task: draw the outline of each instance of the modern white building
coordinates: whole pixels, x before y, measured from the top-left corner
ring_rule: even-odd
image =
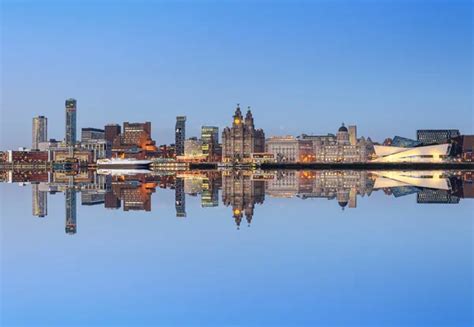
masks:
[[[412,147],[399,147],[379,145],[374,145],[376,158],[372,162],[378,162],[395,163],[402,162],[425,163],[438,163],[446,161],[450,151],[451,145],[449,144],[439,144],[435,145]]]

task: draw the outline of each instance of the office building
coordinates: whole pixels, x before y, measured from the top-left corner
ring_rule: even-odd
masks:
[[[65,140],[66,146],[73,146],[76,144],[77,136],[77,128],[76,124],[77,114],[77,100],[70,98],[65,101],[66,120],[65,125],[66,130],[65,131]]]
[[[115,140],[121,133],[121,126],[117,124],[107,124],[104,129],[105,139],[108,143],[113,144]]]
[[[184,143],[186,139],[186,130],[185,126],[186,122],[186,116],[177,116],[176,118],[175,133],[175,146],[176,156],[180,156],[184,155]]]
[[[42,142],[46,142],[47,140],[47,118],[44,116],[38,116],[33,118],[32,127],[32,150],[38,150],[39,148],[39,143]]]
[[[419,141],[426,145],[435,144],[446,143],[452,138],[460,136],[459,130],[455,129],[423,129],[421,130],[417,130],[417,141]]]
[[[105,132],[103,129],[91,128],[82,128],[81,131],[81,142],[87,142],[93,140],[105,140]]]
[[[183,178],[180,178],[176,177],[175,182],[175,201],[176,217],[186,217],[185,187],[185,183]]]
[[[311,140],[298,139],[292,136],[285,136],[283,137],[272,137],[266,140],[266,153],[273,155],[277,162],[313,162],[315,158],[313,148],[313,144]]]
[[[227,162],[251,162],[251,153],[259,153],[265,151],[265,136],[262,129],[255,129],[253,117],[250,108],[248,110],[244,119],[240,108],[238,104],[233,117],[232,127],[227,127],[223,130],[222,139],[222,161]]]
[[[65,232],[68,234],[73,235],[71,234],[76,234],[77,230],[77,224],[76,220],[77,216],[76,199],[76,190],[72,187],[68,187],[65,191],[65,199],[66,213],[66,217]]]
[[[219,128],[214,126],[201,126],[202,155],[206,156],[207,161],[211,162],[215,162],[220,161],[219,150],[220,146],[219,145]]]

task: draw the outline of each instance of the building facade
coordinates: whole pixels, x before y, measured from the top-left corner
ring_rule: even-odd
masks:
[[[186,116],[177,116],[176,118],[175,133],[175,146],[176,156],[180,156],[184,155],[184,143],[186,139]]]
[[[214,126],[202,126],[201,129],[202,151],[202,154],[206,156],[208,162],[215,162],[220,161],[219,148],[220,150],[219,141],[219,128]]]
[[[244,119],[239,106],[237,106],[235,113],[233,117],[233,122],[231,127],[227,127],[223,130],[222,137],[222,162],[251,162],[251,153],[259,153],[265,151],[265,135],[262,129],[255,129],[253,116],[249,108]]]
[[[82,128],[81,131],[81,142],[87,142],[93,140],[105,140],[105,132],[103,129],[91,128]]]
[[[47,118],[44,116],[38,116],[33,118],[32,127],[32,149],[34,150],[38,150],[39,148],[39,143],[42,142],[46,142],[48,138],[47,133]]]
[[[266,153],[272,154],[277,162],[313,162],[315,158],[313,148],[313,142],[310,140],[298,139],[292,136],[284,136],[282,137],[272,137],[266,140],[265,147],[266,145]]]
[[[356,126],[350,126],[350,130],[342,124],[336,135],[330,134],[318,136],[319,135],[301,135],[300,139],[306,140],[310,140],[313,142],[314,160],[316,162],[324,162],[329,163],[344,162],[348,163],[357,162],[366,162],[373,151],[373,145],[369,138],[367,140],[363,137],[357,139],[357,131]]]
[[[460,136],[459,130],[455,129],[423,129],[421,130],[417,130],[417,141],[419,141],[426,145],[433,144],[446,143],[449,139]]]
[[[66,146],[74,146],[76,142],[77,138],[77,122],[76,124],[77,116],[77,100],[70,98],[65,101],[66,120],[65,123],[65,140]]]

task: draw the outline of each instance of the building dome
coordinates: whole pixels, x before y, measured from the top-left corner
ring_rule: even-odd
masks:
[[[339,128],[338,132],[348,132],[348,129],[344,126],[344,122],[340,128]]]
[[[347,206],[348,202],[349,201],[338,201],[339,206],[343,208]]]

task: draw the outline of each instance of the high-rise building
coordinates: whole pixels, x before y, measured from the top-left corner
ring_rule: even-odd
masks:
[[[417,130],[417,141],[419,141],[426,145],[430,144],[434,144],[445,143],[452,138],[460,136],[460,131],[456,129],[425,129],[421,130]]]
[[[175,146],[176,156],[180,156],[184,155],[184,143],[186,138],[185,127],[186,120],[186,116],[177,116],[176,118],[175,133]]]
[[[217,157],[219,146],[219,128],[214,126],[202,126],[201,130],[202,150],[203,155],[207,156],[207,160],[211,162],[214,161],[221,161]]]
[[[44,116],[38,116],[33,118],[32,129],[32,149],[34,150],[38,150],[39,148],[39,143],[42,142],[46,142],[47,140],[47,118]]]
[[[65,192],[66,217],[65,233],[70,234],[76,234],[77,230],[76,214],[76,192],[74,188],[70,188],[68,187]]]
[[[260,153],[265,151],[265,136],[262,129],[255,129],[253,117],[249,107],[244,120],[244,118],[238,104],[233,119],[232,127],[227,127],[223,130],[222,139],[223,147],[222,160],[225,162],[247,162],[251,161],[251,153]]]
[[[178,176],[175,180],[175,201],[176,217],[186,217],[186,212],[185,191],[184,187],[185,187],[184,179],[182,178],[178,178]]]
[[[33,216],[41,217],[45,217],[47,214],[47,192],[39,190],[39,184],[32,184],[32,212]]]
[[[67,146],[74,146],[76,142],[77,138],[77,128],[76,124],[77,106],[77,100],[70,98],[65,101],[66,120],[65,123],[65,142]]]

